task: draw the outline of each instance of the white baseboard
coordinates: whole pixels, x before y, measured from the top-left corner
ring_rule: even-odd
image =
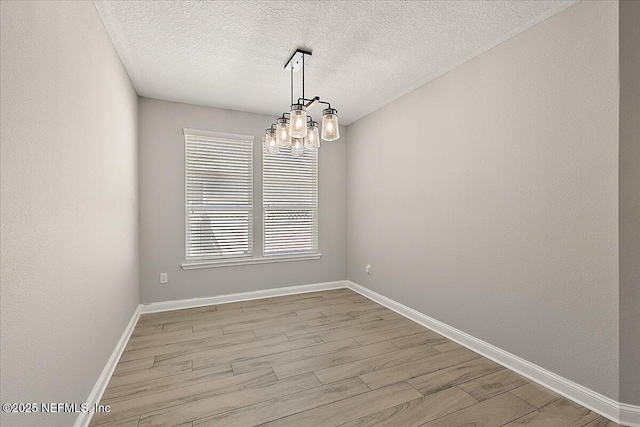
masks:
[[[353,282],[346,280],[287,287],[208,297],[158,302],[138,306],[98,380],[87,401],[89,406],[99,403],[113,372],[141,314],[228,303],[341,288],[349,288],[358,293],[494,361],[621,425],[632,427],[640,427],[640,406],[623,404],[560,376],[457,329]],[[93,413],[80,413],[73,427],[87,427],[91,420]]]
[[[635,427],[640,426],[640,406],[631,405],[623,403],[620,403],[620,420],[619,424],[626,426]]]
[[[99,403],[109,382],[119,360],[133,331],[141,313],[141,305],[138,305],[115,348],[106,365],[98,379],[86,402],[89,407],[94,407],[94,405]],[[93,416],[93,412],[85,412],[79,414],[74,424],[74,427],[87,427]]]
[[[141,313],[148,313],[190,308],[251,300],[269,298],[294,294],[299,294],[347,287],[347,281],[336,281],[277,288],[216,296],[166,301],[147,304],[142,304]]]
[[[621,403],[560,376],[510,353],[406,306],[367,288],[350,281],[347,282],[349,288],[413,321],[422,325],[480,354],[581,405],[621,425],[632,427],[640,427],[640,407]]]

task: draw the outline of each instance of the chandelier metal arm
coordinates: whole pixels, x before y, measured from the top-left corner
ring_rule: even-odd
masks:
[[[315,96],[315,97],[310,99],[304,98],[298,98],[298,103],[306,102],[305,107],[305,108],[310,109],[318,103],[327,105],[329,109],[331,108],[331,104],[328,102],[322,101],[319,96]]]

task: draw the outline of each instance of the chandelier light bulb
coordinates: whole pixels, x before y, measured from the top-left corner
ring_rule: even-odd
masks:
[[[326,141],[334,141],[339,139],[339,128],[337,110],[329,108],[324,110],[323,109],[322,132],[322,139]]]
[[[295,136],[292,140],[291,154],[295,157],[300,157],[303,155],[304,151],[304,138],[295,138]]]
[[[307,135],[304,142],[304,147],[310,150],[317,150],[320,146],[319,134],[318,129],[318,124],[314,121],[309,121]]]
[[[263,139],[266,154],[279,154],[279,148],[276,141],[276,135],[275,130],[271,128],[266,130],[266,133]]]
[[[291,110],[289,122],[289,133],[290,137],[295,138],[302,138],[306,137],[307,131],[307,120],[306,107],[302,104],[294,104],[291,106]]]
[[[285,118],[278,118],[276,122],[276,145],[279,147],[291,147],[291,139],[289,133],[289,119]]]

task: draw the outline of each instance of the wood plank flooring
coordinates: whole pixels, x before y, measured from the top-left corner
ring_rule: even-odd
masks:
[[[377,426],[409,427],[460,426],[489,427],[543,426],[612,427],[616,424],[437,334],[347,289],[335,290],[141,315],[100,403],[111,407],[111,412],[94,414],[91,426],[149,427],[154,426],[345,426],[354,427]]]

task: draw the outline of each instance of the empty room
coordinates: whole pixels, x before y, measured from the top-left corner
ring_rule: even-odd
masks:
[[[0,424],[4,427],[201,427],[205,426],[398,427],[640,427],[640,0],[350,0],[0,0],[1,129],[0,172]]]

